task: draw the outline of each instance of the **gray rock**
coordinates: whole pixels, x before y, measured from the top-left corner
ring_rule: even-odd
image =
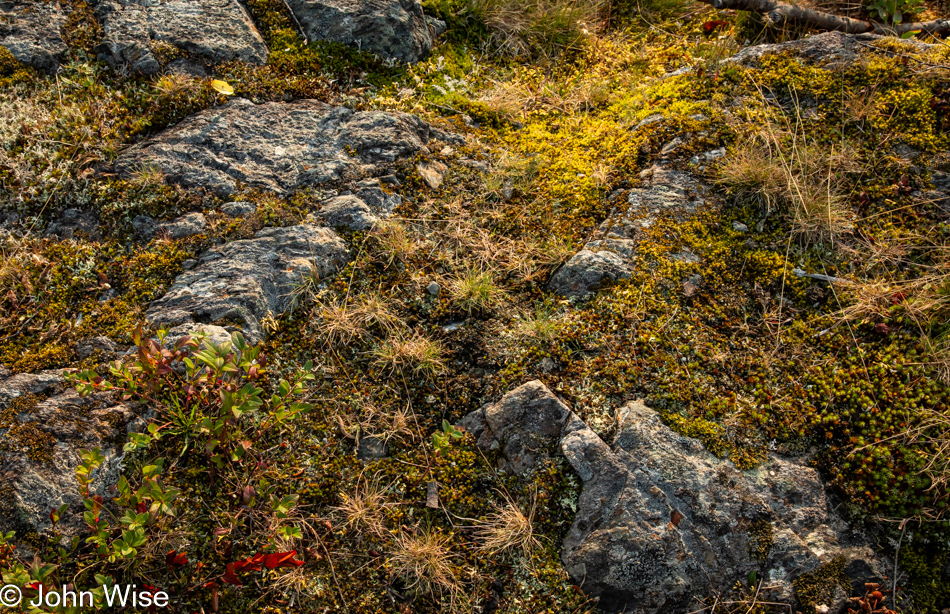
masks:
[[[343,227],[356,231],[363,231],[371,229],[378,223],[379,219],[365,202],[353,195],[345,195],[330,199],[323,204],[317,213],[317,217],[321,219],[326,225],[332,228]]]
[[[286,228],[267,228],[257,233],[253,239],[235,241],[209,250],[200,256],[198,266],[181,274],[164,296],[151,303],[146,313],[147,320],[154,324],[176,325],[186,323],[215,323],[225,319],[241,327],[248,340],[255,343],[265,337],[260,320],[269,314],[281,314],[291,307],[293,290],[304,277],[315,275],[322,279],[332,275],[348,258],[344,241],[330,230],[309,225],[300,225]]]
[[[330,40],[371,52],[388,59],[394,59],[404,62],[416,62],[424,58],[432,48],[432,38],[419,0],[286,0],[308,40]]]
[[[428,294],[434,297],[436,297],[440,294],[441,290],[440,284],[434,281],[433,281],[428,284],[426,289]]]
[[[540,364],[541,370],[545,373],[550,373],[557,370],[558,366],[557,362],[547,356],[542,359]]]
[[[559,269],[554,274],[548,284],[548,289],[566,297],[582,297],[601,288],[605,284],[629,277],[634,269],[637,242],[630,239],[607,239],[590,242]]]
[[[521,471],[530,470],[542,455],[555,454],[557,448],[584,482],[575,520],[563,543],[561,557],[568,574],[606,611],[657,614],[687,610],[696,595],[727,591],[754,570],[769,588],[762,600],[790,602],[793,598],[792,580],[842,555],[851,562],[847,567],[861,583],[882,576],[883,568],[862,537],[834,514],[816,470],[775,457],[755,470],[743,472],[705,450],[699,441],[676,434],[662,423],[657,413],[639,401],[629,402],[618,411],[614,440],[609,446],[537,380],[512,391],[495,404],[467,416],[463,422],[483,448],[500,447],[508,464]]]
[[[160,47],[179,51],[212,64],[233,60],[263,65],[267,60],[267,48],[247,12],[238,0],[97,0],[94,5],[95,13],[103,27],[103,39],[98,48],[100,59],[121,70],[142,74],[152,74],[162,70]]]
[[[0,0],[0,45],[4,46],[19,61],[43,70],[54,71],[63,60],[68,50],[67,46],[61,35],[61,31],[66,22],[67,16],[60,2],[44,0]]]
[[[221,345],[231,342],[231,331],[224,327],[210,324],[200,324],[192,322],[188,322],[174,327],[167,330],[164,342],[164,347],[171,349],[180,338],[187,336],[197,339],[200,338],[216,345]]]
[[[356,454],[359,459],[365,461],[370,461],[382,459],[387,457],[389,453],[387,438],[381,435],[361,435],[358,440],[358,444]]]
[[[757,61],[764,55],[790,52],[812,61],[824,64],[828,67],[843,67],[859,59],[862,54],[870,51],[867,46],[885,37],[873,34],[863,34],[851,35],[840,32],[825,32],[783,43],[758,45],[746,48],[724,61],[747,64]],[[896,43],[910,49],[923,50],[932,49],[936,47],[912,39]]]
[[[396,207],[402,203],[402,197],[398,194],[392,192],[383,187],[381,179],[372,178],[358,182],[352,189],[353,193],[367,204],[377,216],[382,218],[389,217],[393,212]],[[398,185],[398,179],[395,184]]]
[[[96,355],[104,359],[110,359],[117,355],[120,346],[106,336],[97,336],[79,341],[76,345],[75,349],[77,356],[81,359],[85,359],[91,356]]]
[[[741,233],[745,233],[749,231],[749,227],[745,224],[737,221],[733,221],[732,226],[734,230]]]
[[[93,476],[90,493],[111,499],[110,487],[117,483],[127,433],[142,428],[145,420],[129,408],[112,402],[106,393],[81,398],[74,389],[66,387],[60,372],[47,371],[35,374],[18,374],[0,380],[0,413],[12,407],[14,411],[0,427],[0,455],[3,459],[0,475],[4,487],[0,492],[0,504],[5,512],[0,515],[0,532],[15,531],[17,538],[32,533],[43,533],[51,527],[50,512],[66,502],[70,510],[62,516],[56,528],[68,537],[86,531],[82,518],[83,504],[74,470],[81,463],[80,452],[99,447],[105,458],[103,465]],[[26,552],[29,548],[22,543],[17,546]]]
[[[441,185],[448,168],[444,163],[437,161],[429,161],[417,165],[417,170],[425,183],[432,189],[438,189]]]
[[[225,214],[234,217],[242,217],[250,215],[256,212],[258,206],[254,203],[239,201],[223,204],[220,210]]]
[[[144,215],[138,215],[132,219],[131,224],[135,235],[141,239],[146,240],[150,239],[156,235],[160,224],[152,217]]]
[[[75,208],[71,208],[63,211],[59,218],[51,222],[47,227],[45,233],[48,236],[56,236],[65,239],[72,239],[78,231],[91,239],[95,239],[99,237],[99,225],[97,217],[94,213]]]
[[[171,222],[161,225],[160,230],[171,239],[182,239],[201,234],[207,228],[208,224],[205,216],[201,213],[196,212],[184,215]]]
[[[726,155],[726,148],[717,148],[691,157],[690,162],[692,164],[699,164],[708,163],[723,157]]]
[[[117,170],[125,176],[150,163],[163,171],[167,181],[189,187],[206,187],[222,194],[232,194],[240,185],[285,194],[298,189],[348,177],[375,173],[376,167],[426,150],[425,145],[432,137],[451,138],[413,115],[375,111],[356,112],[343,107],[335,107],[313,100],[255,105],[246,99],[235,99],[224,105],[198,113],[153,138],[125,150],[116,163]]]
[[[682,147],[686,142],[682,137],[676,137],[665,145],[664,145],[659,153],[660,157],[665,157],[673,153],[678,149]]]
[[[705,186],[692,175],[660,165],[654,165],[641,172],[642,185],[629,191],[628,196],[629,207],[624,215],[611,217],[602,223],[600,229],[607,237],[632,238],[636,236],[639,229],[650,227],[658,216],[669,215],[682,219],[693,214],[696,208],[704,203]]]

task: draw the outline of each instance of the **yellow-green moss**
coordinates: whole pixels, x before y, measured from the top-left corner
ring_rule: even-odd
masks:
[[[835,594],[839,590],[850,591],[852,582],[844,572],[846,561],[845,556],[839,556],[812,572],[802,574],[795,579],[792,584],[796,598],[804,614],[815,614],[817,605],[828,605],[833,603]]]

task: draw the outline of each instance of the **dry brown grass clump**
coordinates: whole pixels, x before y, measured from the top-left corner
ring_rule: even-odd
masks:
[[[526,514],[517,503],[509,495],[504,494],[504,504],[495,504],[495,511],[484,520],[478,522],[477,535],[481,541],[480,546],[483,550],[493,553],[518,551],[527,556],[540,544],[534,532],[533,522],[536,508],[536,498]]]
[[[392,332],[398,326],[398,318],[387,301],[379,295],[368,295],[355,302],[334,302],[316,307],[311,317],[314,329],[331,346],[344,345],[364,335],[375,327],[387,332]]]
[[[430,594],[442,597],[448,596],[454,599],[461,592],[461,585],[450,549],[450,537],[434,530],[419,528],[413,532],[403,531],[397,536],[394,547],[387,565],[392,573],[406,582],[408,589],[424,594]]]
[[[790,215],[793,235],[804,242],[834,242],[853,229],[853,215],[848,203],[848,174],[859,172],[859,162],[846,146],[825,146],[812,143],[798,131],[779,131],[771,128],[740,143],[719,168],[719,181],[741,197],[753,199],[768,210],[779,209]]]
[[[419,333],[415,333],[410,336],[399,334],[394,335],[372,350],[373,362],[378,368],[388,369],[391,374],[396,373],[403,375],[414,375],[427,378],[435,376],[444,371],[445,365],[443,358],[444,349],[438,341],[432,340]]]
[[[551,57],[576,45],[587,36],[602,29],[603,23],[601,12],[608,3],[601,0],[471,0],[471,10],[486,26],[490,33],[489,40],[495,50],[510,57]]]
[[[353,493],[340,493],[341,504],[331,509],[344,517],[344,527],[358,533],[380,538],[384,537],[387,533],[385,525],[386,511],[391,506],[385,494],[385,488],[381,487],[378,478],[371,481],[360,481]]]

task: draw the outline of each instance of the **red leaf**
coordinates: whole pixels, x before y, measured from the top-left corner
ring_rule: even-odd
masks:
[[[719,20],[715,20],[713,21],[708,21],[703,24],[703,30],[706,35],[710,34],[718,29],[722,29],[729,25],[727,21]]]
[[[226,570],[221,580],[225,583],[237,586],[243,586],[239,578],[237,577],[235,567],[235,563],[230,563],[226,565]]]
[[[136,511],[139,513],[144,513],[148,511],[149,507],[146,503],[142,502],[139,502],[136,506]]]
[[[169,566],[183,566],[188,564],[188,559],[186,553],[180,553],[174,550],[172,550],[166,554],[166,564]]]
[[[266,555],[264,558],[264,564],[268,569],[285,568],[295,568],[303,565],[304,561],[295,560],[294,558],[297,553],[296,549],[291,551],[271,554]]]
[[[236,562],[232,564],[234,571],[241,572],[260,571],[265,558],[263,554],[257,554],[253,556]]]

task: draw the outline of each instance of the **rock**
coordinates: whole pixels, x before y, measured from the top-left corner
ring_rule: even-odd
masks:
[[[736,231],[741,233],[745,233],[749,231],[749,227],[745,224],[737,221],[732,221],[732,228]]]
[[[448,168],[444,163],[437,161],[431,161],[429,162],[421,163],[417,165],[417,170],[425,183],[432,189],[438,189],[441,185]]]
[[[98,336],[82,340],[77,343],[75,349],[77,356],[82,360],[94,355],[98,357],[102,360],[111,359],[115,357],[120,349],[120,346],[106,336]]]
[[[210,324],[200,324],[192,322],[188,322],[174,327],[167,330],[164,343],[164,347],[171,349],[180,338],[187,336],[198,339],[206,340],[213,344],[218,345],[231,342],[231,331],[224,327]]]
[[[47,371],[42,373],[13,375],[0,381],[0,448],[3,463],[0,472],[0,504],[4,512],[0,516],[0,532],[14,531],[19,538],[35,533],[43,533],[51,527],[50,512],[64,503],[71,507],[57,525],[57,530],[68,537],[84,532],[86,528],[82,520],[83,505],[74,471],[81,461],[80,452],[99,447],[106,460],[94,475],[90,494],[111,498],[110,488],[117,483],[127,433],[142,427],[145,420],[129,408],[112,402],[108,394],[97,394],[81,398],[75,390],[65,386],[61,373]],[[22,541],[19,545],[25,552],[28,548]]]
[[[416,63],[428,54],[432,46],[432,40],[420,0],[286,0],[288,5],[309,40],[329,40],[374,53],[384,58]]]
[[[683,284],[683,288],[684,294],[687,298],[691,298],[696,295],[703,283],[703,277],[699,274],[694,274],[687,279]]]
[[[537,380],[512,391],[495,404],[472,413],[463,420],[483,448],[500,447],[506,462],[521,471],[530,470],[541,456],[560,452],[583,481],[576,517],[562,545],[561,560],[572,579],[606,611],[657,614],[687,610],[696,595],[728,591],[755,570],[770,589],[761,596],[772,601],[793,601],[792,580],[842,556],[850,562],[844,571],[869,582],[868,573],[881,578],[883,569],[864,539],[834,514],[816,470],[776,457],[754,470],[743,472],[705,450],[700,441],[678,435],[663,424],[658,414],[640,401],[629,402],[618,411],[614,440],[609,446]]]
[[[829,68],[844,67],[859,59],[862,53],[871,51],[866,47],[881,39],[888,38],[873,34],[863,34],[851,35],[840,32],[826,32],[783,43],[758,45],[746,48],[724,61],[747,64],[757,61],[764,55],[791,52],[811,61],[823,63]],[[896,44],[919,50],[924,50],[936,47],[914,40],[905,40]]]
[[[548,284],[548,289],[566,297],[582,297],[601,288],[606,282],[613,282],[629,277],[634,269],[636,242],[629,239],[607,239],[588,243],[581,251],[576,254],[554,274]]]
[[[426,16],[426,21],[432,33],[432,37],[435,38],[441,37],[447,30],[447,25],[445,21],[430,16]]]
[[[256,212],[257,208],[256,204],[248,202],[237,201],[222,205],[221,210],[224,214],[233,217],[241,217],[248,216]]]
[[[172,239],[182,239],[201,234],[207,228],[208,224],[204,214],[195,212],[187,214],[169,223],[160,225],[161,231]]]
[[[726,154],[726,149],[724,148],[719,148],[699,154],[691,157],[690,162],[692,164],[699,164],[708,163],[725,156]]]
[[[103,39],[98,48],[99,58],[115,68],[137,74],[151,74],[162,71],[162,54],[185,54],[211,64],[234,60],[263,65],[267,60],[267,47],[247,12],[238,0],[97,0],[94,4],[95,13],[103,28]]]
[[[148,240],[155,236],[159,227],[159,223],[152,217],[144,215],[138,215],[132,219],[131,225],[136,236],[143,240]]]
[[[181,274],[164,296],[151,303],[146,313],[147,320],[152,324],[214,323],[226,319],[239,325],[250,342],[257,342],[265,337],[260,320],[271,313],[281,314],[292,306],[292,292],[305,276],[318,275],[319,279],[329,277],[349,259],[344,242],[331,230],[306,224],[285,228],[269,228],[259,231],[254,238],[236,241],[213,248],[200,256],[198,266]]]
[[[303,100],[290,103],[266,103],[258,105],[240,98],[192,116],[153,138],[125,150],[116,163],[116,169],[125,177],[144,165],[150,164],[162,169],[167,181],[189,187],[205,187],[225,195],[234,193],[240,185],[285,194],[298,189],[352,176],[375,173],[377,164],[385,164],[426,151],[425,144],[433,137],[450,139],[455,138],[437,130],[413,115],[378,111],[355,112],[343,107],[334,107],[315,100]]]
[[[355,196],[351,195],[345,195],[330,199],[323,204],[316,215],[328,226],[333,228],[343,227],[356,231],[363,231],[372,229],[379,221],[367,204]]]
[[[396,207],[402,203],[402,196],[386,190],[382,184],[382,180],[388,178],[373,178],[358,182],[352,189],[353,193],[367,204],[377,216],[382,218],[389,217],[393,212]],[[398,185],[398,181],[393,177],[395,185]]]
[[[682,218],[691,215],[699,205],[703,204],[704,187],[691,175],[659,165],[654,165],[641,172],[642,186],[630,190],[628,194],[629,209],[623,217],[607,219],[601,226],[601,230],[606,232],[608,236],[634,237],[638,228],[650,227],[657,216],[667,214]]]
[[[67,15],[60,2],[45,0],[0,0],[0,44],[4,47],[19,61],[45,71],[54,71],[64,59],[68,49],[60,33],[66,23]]]
[[[71,208],[63,211],[60,217],[48,225],[45,232],[46,236],[56,236],[65,239],[73,239],[77,232],[84,234],[87,238],[94,239],[98,238],[99,234],[99,223],[95,214],[91,212],[87,212],[76,208]]]
[[[426,289],[429,295],[436,297],[440,295],[441,289],[440,284],[434,281],[433,281],[428,284]]]
[[[550,373],[558,369],[558,363],[551,358],[547,356],[542,359],[540,366],[541,370],[545,373]]]
[[[480,447],[502,450],[504,467],[519,475],[523,475],[536,467],[540,461],[556,453],[561,430],[573,412],[540,381],[536,380],[523,385],[507,394],[498,402],[479,409],[462,420],[461,425],[476,438]]]
[[[356,454],[359,459],[365,461],[370,461],[379,460],[387,457],[389,452],[387,438],[382,435],[361,435],[358,440],[358,444]]]
[[[665,145],[664,145],[659,153],[660,157],[666,157],[673,153],[678,149],[682,147],[686,142],[682,137],[676,137]]]

